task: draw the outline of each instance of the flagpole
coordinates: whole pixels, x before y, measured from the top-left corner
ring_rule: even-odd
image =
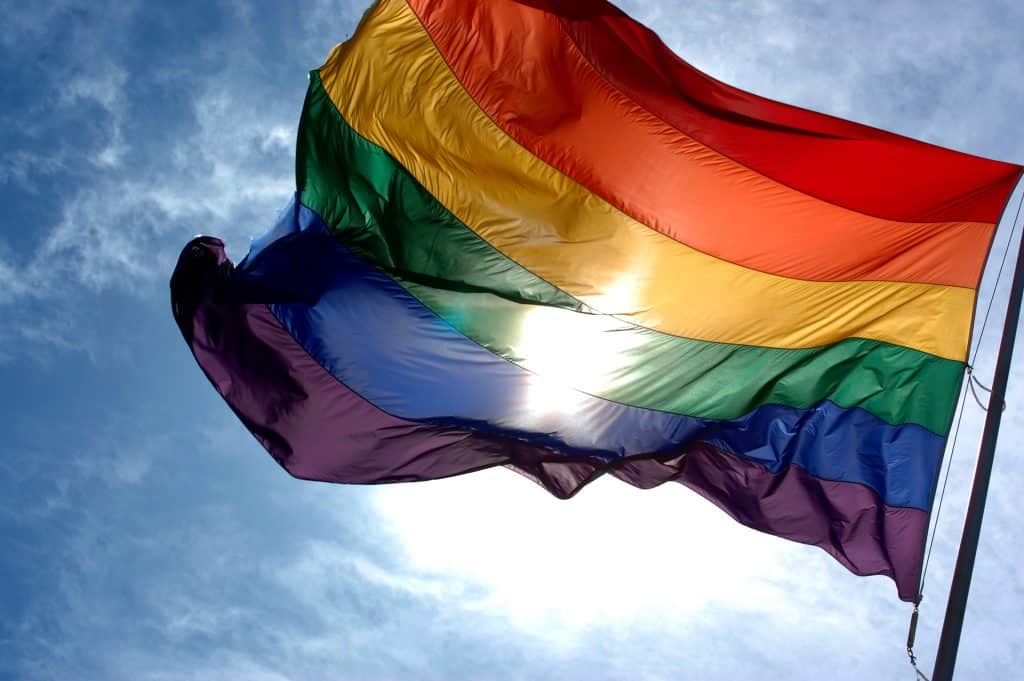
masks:
[[[1003,409],[1024,287],[1024,232],[1019,245],[1003,331],[974,479],[959,551],[954,571],[933,674],[932,681],[952,681],[968,596],[972,576]],[[1015,225],[1011,226],[1011,236]]]

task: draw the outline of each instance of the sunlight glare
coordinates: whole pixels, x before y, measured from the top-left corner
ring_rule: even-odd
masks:
[[[608,621],[619,623],[656,618],[687,619],[712,605],[742,605],[758,611],[785,606],[784,554],[795,551],[805,563],[807,549],[744,528],[697,495],[673,483],[645,492],[613,479],[598,480],[569,502],[555,499],[529,481],[501,468],[445,480],[379,488],[373,498],[382,520],[404,547],[411,567],[423,574],[457,580],[465,586],[464,594],[481,593],[460,602],[458,606],[503,615],[522,628],[558,630],[571,640],[573,632]]]
[[[527,401],[530,410],[536,413],[573,414],[581,407],[582,397],[577,391],[597,395],[606,390],[615,374],[628,361],[622,356],[643,339],[626,323],[607,315],[578,313],[559,308],[536,306],[525,315],[515,347],[525,366],[541,378],[530,385]],[[614,299],[616,309],[628,309],[633,285],[631,279],[623,278],[608,286],[609,303]]]

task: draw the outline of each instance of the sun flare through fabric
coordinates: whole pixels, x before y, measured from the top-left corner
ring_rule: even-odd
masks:
[[[312,73],[298,129],[295,197],[236,267],[217,238],[200,236],[185,247],[171,281],[173,314],[198,363],[231,408],[282,467],[298,478],[344,483],[383,483],[435,479],[503,464],[565,499],[603,473],[644,488],[675,480],[700,493],[745,526],[823,548],[857,575],[890,575],[904,600],[915,599],[936,481],[963,375],[979,281],[1003,207],[1021,175],[1021,166],[972,156],[746,93],[701,73],[668,50],[656,35],[602,0],[382,0],[367,12],[355,34]]]

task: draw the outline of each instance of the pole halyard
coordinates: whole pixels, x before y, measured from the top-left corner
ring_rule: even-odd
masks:
[[[954,571],[933,674],[932,681],[952,681],[953,675],[976,555],[1004,404],[1024,288],[1024,233],[1022,233],[1017,255],[1014,273],[986,417],[981,444],[960,547]],[[1011,232],[1016,225],[1016,217]]]

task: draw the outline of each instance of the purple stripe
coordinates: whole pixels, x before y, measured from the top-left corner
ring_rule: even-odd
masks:
[[[554,449],[468,428],[433,425],[399,419],[370,404],[324,369],[294,339],[265,305],[230,304],[219,293],[231,269],[219,240],[202,236],[185,247],[171,281],[172,303],[176,320],[200,365],[218,391],[259,441],[290,474],[300,478],[341,483],[376,483],[435,479],[504,464],[531,478],[562,499],[570,496],[605,471],[644,489],[674,479],[701,493],[742,523],[759,530],[823,548],[856,574],[887,574],[895,580],[902,600],[914,599],[928,514],[916,509],[883,506],[875,493],[861,484],[820,480],[795,465],[774,474],[755,462],[720,452],[701,442],[688,448],[686,455],[624,458],[608,464],[597,458],[563,455]]]
[[[220,240],[201,236],[184,249],[171,282],[174,315],[202,370],[250,431],[289,473],[299,478],[342,483],[378,483],[435,479],[514,462],[558,497],[567,498],[601,465],[601,460],[578,457],[569,460],[552,449],[464,428],[425,424],[397,418],[368,403],[320,366],[290,335],[265,305],[226,303],[218,293],[231,268]]]

